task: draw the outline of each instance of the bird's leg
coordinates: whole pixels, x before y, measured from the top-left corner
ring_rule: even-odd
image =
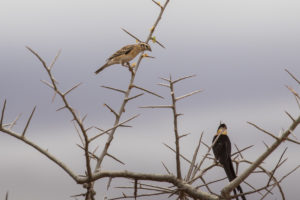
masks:
[[[133,66],[132,68],[129,62],[126,62],[127,65],[129,70],[133,76],[135,73],[135,72],[133,68]]]

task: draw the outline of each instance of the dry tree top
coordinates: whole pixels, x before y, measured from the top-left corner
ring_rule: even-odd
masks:
[[[122,119],[127,103],[138,98],[146,93],[163,99],[163,96],[149,90],[140,85],[135,85],[135,77],[138,76],[138,70],[144,58],[154,58],[145,54],[141,54],[136,63],[132,64],[134,73],[131,73],[130,79],[126,90],[124,90],[105,85],[101,87],[117,92],[124,97],[118,109],[113,108],[107,103],[103,104],[114,116],[113,126],[108,129],[104,130],[97,126],[87,127],[85,123],[86,116],[80,116],[76,110],[70,103],[67,96],[81,85],[80,82],[66,91],[61,91],[53,74],[53,67],[60,54],[60,50],[51,63],[47,64],[42,57],[35,51],[29,47],[26,48],[40,61],[45,72],[47,73],[49,80],[41,81],[54,91],[53,101],[56,96],[62,101],[62,106],[56,111],[66,110],[71,114],[75,129],[81,143],[78,147],[84,152],[85,162],[85,175],[77,174],[59,159],[48,151],[37,144],[27,139],[26,135],[32,118],[37,107],[34,107],[22,132],[15,132],[14,127],[20,116],[11,122],[6,123],[5,116],[7,101],[4,101],[1,113],[0,126],[0,132],[7,134],[27,144],[35,149],[52,161],[69,175],[74,181],[74,183],[82,185],[84,191],[80,194],[73,195],[74,198],[83,198],[87,200],[99,199],[96,194],[95,190],[95,182],[100,181],[105,178],[109,178],[107,189],[110,186],[112,179],[125,178],[129,180],[128,185],[120,187],[123,192],[121,197],[111,197],[108,199],[134,199],[162,195],[156,198],[176,197],[178,199],[193,199],[210,200],[233,199],[238,198],[241,194],[232,196],[230,192],[239,185],[242,184],[248,185],[243,195],[250,197],[254,194],[258,195],[259,199],[264,199],[269,195],[273,194],[273,190],[277,188],[281,194],[281,198],[285,200],[285,195],[280,183],[289,175],[299,168],[300,164],[282,177],[276,177],[276,171],[288,160],[284,157],[286,153],[286,149],[283,151],[276,164],[272,169],[266,169],[262,165],[266,158],[285,141],[300,144],[298,140],[290,137],[300,122],[300,115],[295,118],[286,111],[287,116],[291,119],[291,125],[278,136],[248,121],[248,123],[275,140],[271,145],[266,145],[266,149],[253,161],[248,160],[242,153],[252,147],[252,145],[242,148],[235,146],[237,150],[231,155],[237,169],[242,164],[246,166],[245,170],[239,172],[238,177],[229,183],[224,181],[223,177],[217,180],[208,180],[206,176],[207,172],[220,166],[211,155],[212,144],[205,143],[203,139],[203,132],[200,136],[199,140],[195,145],[193,156],[189,158],[181,153],[181,149],[185,147],[179,141],[189,134],[182,134],[178,127],[178,121],[182,115],[177,108],[176,103],[202,91],[196,90],[184,95],[178,96],[175,91],[176,84],[195,77],[195,75],[181,77],[177,79],[173,79],[171,75],[167,78],[163,77],[160,86],[168,88],[170,97],[170,102],[166,105],[147,105],[139,107],[142,109],[169,109],[172,113],[174,140],[175,145],[163,144],[174,153],[174,164],[176,167],[176,171],[171,171],[167,165],[162,161],[162,166],[165,171],[160,174],[150,173],[139,173],[132,171],[113,171],[105,168],[103,164],[104,158],[109,157],[120,163],[124,164],[120,159],[109,153],[109,149],[113,143],[116,131],[121,127],[129,127],[128,122],[138,117],[138,113],[126,119]],[[150,29],[148,36],[144,42],[147,43],[151,42],[164,48],[163,44],[156,39],[154,33],[167,7],[169,0],[166,0],[163,5],[156,1],[152,0],[154,4],[158,7],[160,11],[153,25]],[[257,186],[252,185],[247,179],[250,175],[257,174],[266,174],[263,185]],[[97,143],[98,139],[105,135],[107,137],[105,145],[99,147],[102,151],[98,154],[96,149],[91,149],[91,143]],[[300,110],[300,96],[292,87],[287,86],[295,98]],[[220,192],[212,188],[212,184],[223,181],[224,186]],[[291,72],[286,71],[300,86],[300,81]],[[133,34],[124,29],[123,30],[137,41],[142,41]],[[137,95],[131,96],[133,90],[141,91]],[[89,134],[92,129],[98,130],[97,134]],[[200,152],[200,146],[206,147],[206,151]],[[187,164],[188,168],[182,169]],[[8,192],[5,197],[8,199]]]

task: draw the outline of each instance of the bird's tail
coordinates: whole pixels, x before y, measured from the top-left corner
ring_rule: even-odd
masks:
[[[240,185],[238,185],[237,188],[241,194],[243,193],[243,191]],[[244,195],[241,195],[242,199],[245,200],[246,200],[246,197]]]
[[[111,66],[107,63],[105,64],[97,70],[96,69],[95,74],[97,74],[101,72],[103,70],[109,66]]]
[[[227,176],[230,182],[236,178],[236,175],[234,170],[233,165],[231,160],[227,161],[229,162],[225,162],[225,164],[224,169]],[[243,191],[240,185],[238,185],[236,189],[238,189],[240,193],[243,193]],[[246,200],[245,196],[243,195],[240,196],[243,198],[241,199]],[[234,194],[236,194],[235,189],[234,190]],[[238,196],[236,199],[238,200]]]

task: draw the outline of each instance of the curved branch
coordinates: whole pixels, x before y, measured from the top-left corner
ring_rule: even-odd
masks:
[[[55,163],[61,168],[68,174],[78,183],[79,179],[79,177],[70,169],[61,161],[56,158],[56,157],[51,154],[46,150],[42,149],[41,147],[34,143],[35,142],[30,141],[24,137],[23,137],[12,131],[6,129],[0,128],[0,131],[16,138],[27,144],[35,149]]]
[[[220,199],[216,195],[212,195],[206,192],[196,189],[192,186],[184,181],[177,178],[176,176],[172,175],[162,175],[154,174],[138,173],[127,171],[103,171],[95,173],[91,179],[91,181],[95,181],[102,178],[108,178],[106,177],[117,178],[125,178],[137,180],[146,180],[153,181],[170,183],[176,186],[182,191],[183,191],[192,197],[197,199],[210,200],[218,200]],[[87,177],[83,177],[78,179],[78,183],[83,184],[83,183],[87,183],[89,181]]]

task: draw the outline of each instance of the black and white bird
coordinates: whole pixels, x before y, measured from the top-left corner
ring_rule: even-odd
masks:
[[[237,177],[234,170],[233,164],[231,158],[231,143],[229,138],[227,134],[227,126],[223,123],[218,126],[216,135],[213,138],[213,143],[216,142],[213,146],[213,152],[216,159],[223,167],[227,176],[229,181],[231,182],[232,181]],[[241,194],[243,193],[243,191],[239,184],[234,191],[233,189],[235,196],[236,194],[236,190],[237,188],[238,189]],[[242,199],[246,200],[245,196],[241,195]],[[218,138],[217,142],[214,141]],[[236,199],[239,200],[238,196]]]

